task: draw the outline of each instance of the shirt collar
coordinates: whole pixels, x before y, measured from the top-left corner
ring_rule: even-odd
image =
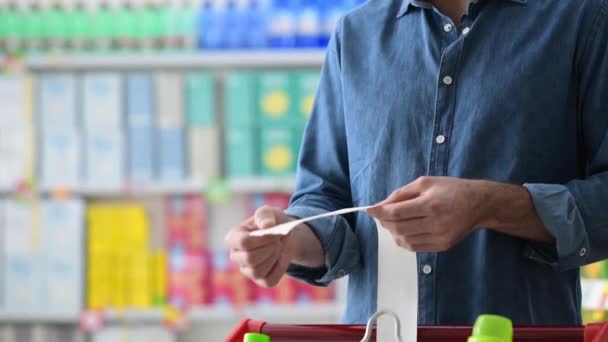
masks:
[[[399,18],[407,14],[412,6],[417,7],[429,9],[433,7],[432,6],[431,4],[425,1],[417,0],[403,0],[402,3],[401,7],[397,15],[398,19]],[[509,1],[518,3],[523,4],[527,4],[527,0],[507,0]],[[479,0],[471,0],[471,2],[477,2],[481,0]]]

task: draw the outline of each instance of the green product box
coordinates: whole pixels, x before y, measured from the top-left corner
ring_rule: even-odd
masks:
[[[320,71],[316,70],[308,70],[306,71],[297,71],[292,73],[292,81],[294,90],[296,121],[307,121],[309,118],[312,111],[315,98],[320,79]]]
[[[295,174],[296,165],[298,158],[298,154],[300,141],[299,136],[301,135],[299,128],[291,126],[265,126],[260,129],[260,156],[261,174],[264,176],[287,176]]]
[[[225,80],[224,95],[224,105],[226,117],[226,126],[232,127],[255,126],[257,123],[255,102],[257,90],[256,87],[256,81],[257,77],[255,73],[251,72],[237,72],[227,75]]]
[[[214,92],[214,82],[211,74],[203,72],[198,72],[187,75],[186,82],[186,106],[188,122],[189,126],[196,127],[207,127],[216,125],[215,115]]]
[[[226,127],[226,151],[225,166],[227,177],[230,179],[249,178],[257,175],[258,171],[257,162],[257,150],[256,131],[250,126],[233,127]]]
[[[277,71],[265,72],[260,74],[258,84],[259,88],[258,109],[260,117],[260,121],[262,125],[266,125],[289,124],[292,120],[294,109],[294,105],[293,90],[291,85],[289,72]]]

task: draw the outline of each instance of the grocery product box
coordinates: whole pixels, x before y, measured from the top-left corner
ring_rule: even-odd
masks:
[[[199,195],[185,195],[181,196],[173,196],[166,199],[165,217],[167,230],[167,239],[170,246],[182,245],[190,252],[201,253],[208,249],[208,208],[203,197]]]
[[[149,74],[139,73],[128,74],[126,79],[127,105],[127,138],[128,154],[127,158],[128,164],[127,170],[128,180],[132,183],[150,183],[155,177],[154,158],[156,154],[154,145],[156,136],[155,131],[154,98],[153,79]]]
[[[258,140],[257,131],[252,127],[245,126],[243,127],[233,126],[226,128],[225,145],[226,156],[225,159],[225,167],[228,178],[234,179],[251,177],[257,175],[258,171]]]
[[[2,75],[0,78],[0,103],[2,103],[2,110],[3,114],[0,118],[0,126],[18,126],[23,124],[23,113],[27,110],[28,104],[26,104],[26,87],[24,78],[15,76],[6,76]]]
[[[158,307],[163,307],[167,302],[167,292],[168,276],[167,278],[168,261],[167,254],[163,248],[152,252],[151,258],[152,268],[152,305]]]
[[[4,219],[3,254],[4,266],[4,288],[5,310],[10,313],[33,314],[44,312],[44,297],[40,295],[44,293],[42,273],[43,269],[40,240],[40,224],[36,218],[39,208],[39,202],[19,202],[15,200],[7,200],[5,204]]]
[[[99,73],[86,73],[83,79],[83,126],[86,132],[92,132],[98,129],[108,129],[117,130],[123,127],[123,97],[122,81],[120,75],[116,73]]]
[[[200,182],[204,182],[217,177],[221,177],[221,153],[220,130],[217,126],[205,126],[203,127],[193,127],[189,128],[189,143],[188,150],[189,156],[188,160],[189,164],[190,178],[195,181]]]
[[[81,166],[80,162],[81,158],[80,153],[81,148],[79,136],[77,132],[74,128],[64,127],[65,128],[54,127],[46,130],[42,133],[42,146],[40,147],[42,155],[41,171],[41,182],[44,188],[65,188],[72,189],[80,184]]]
[[[270,71],[260,73],[258,81],[258,109],[261,127],[265,127],[268,125],[286,125],[290,124],[295,116],[295,99],[290,78],[289,72],[285,71]]]
[[[229,261],[228,253],[223,250],[213,252],[213,273],[212,277],[213,305],[217,307],[243,307],[253,302],[255,298],[255,284],[242,275],[237,267]]]
[[[306,71],[296,71],[292,73],[292,80],[295,100],[295,115],[296,113],[295,122],[299,121],[306,122],[310,116],[312,111],[318,86],[320,79],[320,70],[314,70]]]
[[[40,127],[43,132],[56,127],[63,128],[74,128],[78,125],[77,112],[77,81],[74,74],[64,73],[48,73],[41,76],[39,82],[38,114],[40,119]]]
[[[256,111],[257,95],[257,76],[254,72],[243,71],[241,72],[234,72],[226,75],[224,93],[224,105],[226,117],[226,126],[229,129],[233,127],[252,127],[257,125]]]
[[[106,128],[101,128],[87,133],[85,140],[86,147],[85,161],[85,184],[99,188],[118,189],[122,187],[124,180],[124,144],[121,132]]]
[[[176,244],[169,248],[169,287],[168,291],[169,303],[173,306],[182,310],[199,306],[205,306],[210,304],[212,299],[211,276],[211,271],[210,258],[208,252],[194,252],[188,251],[182,244]]]
[[[82,308],[83,286],[82,282],[83,272],[83,258],[82,254],[84,221],[84,203],[76,198],[67,200],[45,200],[41,205],[41,212],[42,244],[44,271],[43,280],[44,286],[41,296],[45,298],[44,305],[48,314],[68,314],[77,315]]]
[[[295,171],[299,147],[298,130],[291,127],[275,127],[269,126],[267,127],[262,127],[260,131],[260,156],[261,174],[264,176],[283,176],[295,174]]]
[[[130,307],[142,309],[148,309],[152,307],[153,294],[152,271],[151,255],[148,253],[147,249],[134,251],[127,257],[128,266],[126,283],[128,284],[127,289],[127,299],[126,301]]]
[[[297,284],[297,281],[291,278],[284,276],[276,286],[270,289],[261,287],[256,287],[256,299],[255,297],[256,304],[263,306],[282,305],[288,305],[297,303],[299,288]]]
[[[161,72],[156,75],[156,89],[157,111],[157,126],[161,129],[168,129],[180,128],[184,126],[184,89],[183,78],[181,74],[176,72]]]
[[[186,75],[186,108],[188,125],[191,127],[205,127],[216,126],[215,107],[214,98],[215,100],[214,83],[212,75],[204,72],[197,72]]]
[[[158,132],[158,140],[159,175],[161,181],[170,182],[176,182],[184,180],[186,177],[186,140],[185,133],[183,128],[161,128]]]

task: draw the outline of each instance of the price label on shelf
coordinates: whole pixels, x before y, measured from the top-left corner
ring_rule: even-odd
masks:
[[[81,313],[79,321],[81,330],[87,332],[93,332],[100,331],[104,326],[104,316],[102,310],[86,310]]]
[[[209,203],[220,204],[226,203],[230,200],[231,196],[231,192],[229,187],[226,181],[222,178],[215,178],[208,181],[206,192]]]

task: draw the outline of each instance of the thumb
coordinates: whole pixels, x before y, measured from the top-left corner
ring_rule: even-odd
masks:
[[[256,210],[254,217],[255,219],[255,225],[260,229],[266,229],[274,226],[280,223],[280,215],[283,215],[282,211],[277,208],[267,206],[263,206]]]

